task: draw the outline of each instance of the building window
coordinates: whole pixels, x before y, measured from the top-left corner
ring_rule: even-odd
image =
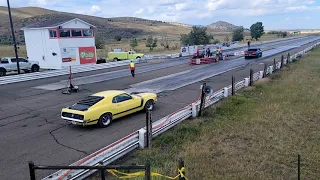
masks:
[[[72,36],[73,37],[82,37],[82,31],[80,30],[71,30]]]
[[[57,36],[57,31],[55,30],[49,30],[50,38],[56,38]]]
[[[86,29],[88,30],[82,30],[83,32],[83,36],[86,37],[92,37],[93,35],[92,30],[90,29]]]
[[[70,34],[70,30],[62,29],[60,29],[59,32],[60,33],[60,37],[71,37]]]

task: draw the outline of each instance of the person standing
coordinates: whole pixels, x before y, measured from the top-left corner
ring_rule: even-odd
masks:
[[[219,60],[222,59],[223,59],[222,56],[222,47],[220,47],[219,52]]]
[[[131,61],[129,65],[132,76],[133,77],[135,77],[135,65],[133,61]]]
[[[208,55],[209,58],[211,55],[210,48],[207,49]]]
[[[217,46],[216,51],[216,62],[220,61],[219,60],[219,50]]]
[[[197,49],[196,54],[197,57],[195,58],[200,58],[200,53],[199,49]]]

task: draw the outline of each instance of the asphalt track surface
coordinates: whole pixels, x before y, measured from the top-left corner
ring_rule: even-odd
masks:
[[[145,117],[144,113],[139,113],[114,121],[110,127],[101,129],[95,126],[87,127],[81,127],[68,125],[60,119],[60,112],[62,108],[71,104],[86,96],[100,91],[112,89],[122,89],[126,90],[134,88],[148,89],[152,86],[151,90],[158,92],[159,100],[153,115],[154,120],[159,119],[187,105],[196,100],[199,95],[199,88],[201,83],[205,82],[216,90],[231,84],[231,76],[235,75],[237,81],[249,75],[249,68],[255,71],[262,70],[265,63],[271,64],[274,57],[279,61],[279,54],[268,58],[263,58],[256,60],[247,60],[241,59],[222,61],[216,64],[212,64],[200,66],[190,66],[185,63],[151,71],[139,74],[134,78],[129,76],[115,77],[105,81],[90,83],[85,83],[80,86],[81,91],[75,94],[69,95],[62,95],[61,90],[49,91],[51,90],[36,89],[35,87],[59,82],[67,77],[65,76],[0,86],[0,97],[1,101],[0,110],[0,165],[0,175],[1,179],[29,179],[28,168],[27,162],[31,160],[37,164],[48,165],[68,165],[144,126],[145,121]],[[264,56],[271,55],[287,48],[291,54],[295,53],[311,45],[312,43],[300,46],[303,41],[310,39],[315,37],[308,37],[303,40],[299,38],[293,41],[283,42],[288,46],[283,46],[283,44],[269,44],[268,50],[264,52]],[[84,76],[107,73],[104,71],[100,70],[95,72],[90,72],[76,75],[75,78],[80,78]],[[179,62],[179,60],[161,60],[152,62],[151,64],[167,64],[175,62]],[[53,171],[41,171],[37,173],[37,178],[44,177]],[[108,69],[108,72],[117,71],[128,68],[127,67]],[[239,65],[239,68],[226,72],[222,72],[228,68]],[[136,66],[138,72],[140,68],[151,65],[150,64]],[[186,58],[180,58],[182,62],[187,62]],[[198,83],[197,78],[204,79]],[[213,76],[219,72],[224,74]]]

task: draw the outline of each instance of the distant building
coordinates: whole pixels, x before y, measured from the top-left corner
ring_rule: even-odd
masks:
[[[95,45],[94,30],[96,27],[78,18],[63,20],[51,20],[40,22],[35,23],[25,27],[21,29],[24,33],[25,40],[28,59],[32,60],[39,61],[40,67],[48,69],[60,69],[67,66],[74,65],[86,64],[91,63],[96,63],[97,58]]]

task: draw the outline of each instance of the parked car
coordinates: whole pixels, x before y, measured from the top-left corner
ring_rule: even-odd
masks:
[[[102,58],[99,58],[96,62],[96,64],[106,63],[107,62],[106,59]]]
[[[260,48],[252,48],[248,49],[248,50],[244,52],[245,58],[246,59],[251,58],[249,57],[253,57],[257,58],[262,57],[262,52]]]
[[[7,72],[15,71],[19,70],[17,68],[17,59],[14,57],[2,57],[0,61],[0,76],[5,76]],[[38,72],[40,68],[39,63],[40,62],[34,61],[30,61],[25,59],[21,57],[18,58],[20,70],[22,70],[26,72],[30,72],[30,71],[34,72]]]
[[[108,53],[108,57],[109,59],[113,59],[115,61],[123,60],[134,59],[143,58],[145,54],[137,53],[134,51],[129,51],[127,52],[110,52]]]
[[[157,95],[154,93],[144,93],[130,94],[130,95],[123,91],[114,90],[110,90],[97,93],[87,97],[75,104],[69,107],[62,109],[61,114],[61,118],[66,121],[76,125],[80,125],[84,126],[97,124],[101,127],[106,127],[110,125],[112,121],[121,117],[129,115],[142,110],[152,110],[157,100]]]

